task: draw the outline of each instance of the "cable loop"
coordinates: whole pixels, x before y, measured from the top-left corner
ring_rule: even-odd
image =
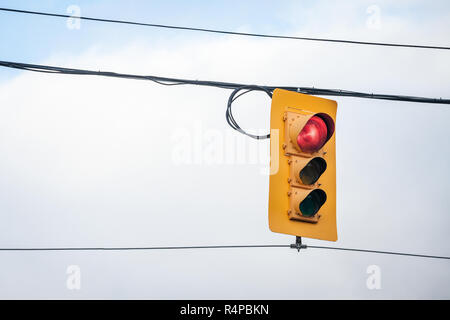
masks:
[[[264,135],[254,135],[247,132],[242,129],[238,124],[234,118],[232,112],[232,104],[236,99],[245,94],[252,91],[262,91],[266,93],[272,99],[272,91],[266,87],[254,85],[245,85],[247,86],[242,86],[235,89],[233,91],[230,95],[228,100],[226,112],[226,119],[228,124],[235,130],[245,135],[257,140],[266,139],[270,138],[270,134]],[[247,90],[239,94],[238,94],[241,90]]]

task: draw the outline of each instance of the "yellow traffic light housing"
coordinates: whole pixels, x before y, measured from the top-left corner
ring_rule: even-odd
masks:
[[[271,114],[271,169],[269,195],[269,228],[274,232],[332,241],[337,241],[336,212],[336,167],[335,144],[335,125],[337,106],[335,101],[279,89],[273,91]]]

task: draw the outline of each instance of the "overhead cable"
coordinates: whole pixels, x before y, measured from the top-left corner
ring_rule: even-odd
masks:
[[[423,49],[427,49],[450,50],[450,46],[421,45],[417,44],[392,43],[382,42],[357,41],[355,40],[335,39],[328,38],[306,37],[281,35],[265,34],[257,33],[241,32],[212,29],[181,26],[161,24],[139,22],[111,19],[99,18],[73,15],[52,13],[37,11],[33,11],[9,8],[0,8],[0,11],[33,15],[62,18],[69,18],[89,21],[122,24],[140,26],[160,28],[180,30],[202,32],[231,35],[252,37],[280,39],[299,40],[307,41],[326,42],[346,44],[378,46]]]
[[[0,248],[0,251],[138,251],[161,250],[185,250],[208,249],[233,249],[256,248],[296,248],[295,245],[273,244],[256,244],[254,245],[212,245],[190,246],[156,246],[134,247],[22,247]],[[420,258],[426,258],[450,260],[450,257],[446,256],[431,255],[386,251],[362,249],[320,246],[312,246],[303,244],[301,249],[323,249],[355,252],[381,254],[389,255],[406,256]]]
[[[0,61],[1,66],[29,71],[56,74],[83,75],[90,75],[139,80],[149,80],[161,85],[171,86],[180,85],[194,85],[214,87],[233,90],[228,100],[226,112],[226,121],[233,129],[252,138],[257,140],[270,138],[270,134],[264,135],[256,135],[248,133],[239,126],[233,116],[232,111],[232,103],[240,96],[251,91],[262,91],[267,93],[272,98],[272,93],[276,88],[288,90],[306,94],[330,96],[338,96],[364,98],[400,101],[413,102],[443,104],[450,104],[450,99],[442,99],[408,96],[366,93],[336,89],[326,89],[306,87],[265,86],[261,85],[253,85],[225,82],[197,80],[182,79],[145,75],[126,74],[113,72],[95,71],[49,66],[6,61]],[[237,93],[243,90],[240,94]]]
[[[80,69],[68,68],[8,61],[0,61],[0,66],[30,71],[58,74],[81,75],[89,75],[140,80],[147,80],[155,82],[162,85],[193,85],[215,87],[225,89],[242,89],[250,86],[259,87],[264,91],[266,90],[271,92],[277,88],[307,94],[327,96],[336,96],[388,100],[423,103],[442,104],[450,104],[450,99],[434,98],[401,95],[368,93],[338,89],[327,89],[311,87],[289,86],[277,86],[255,85],[227,82],[200,80],[183,79],[146,75],[127,74],[121,73],[102,71],[95,71]]]

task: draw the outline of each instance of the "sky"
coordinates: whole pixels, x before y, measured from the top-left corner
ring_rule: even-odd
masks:
[[[189,86],[166,87],[142,81],[34,73],[1,68],[0,73],[0,247],[110,247],[264,244],[291,244],[295,237],[270,232],[267,225],[269,141],[254,141],[232,130],[224,120],[228,90]],[[286,248],[104,252],[0,252],[0,299],[426,299],[450,299],[449,261],[312,249],[299,252]],[[309,86],[381,93],[450,98],[450,67],[448,51],[364,46],[218,35],[81,21],[80,28],[68,28],[68,20],[0,12],[0,60],[183,78],[285,86]],[[440,105],[334,97],[338,104],[336,127],[338,242],[303,239],[308,244],[449,256],[450,169],[448,165],[450,108]],[[63,13],[73,4],[86,16],[229,30],[330,38],[449,46],[450,6],[447,1],[287,1],[279,2],[197,1],[0,1],[0,7]],[[269,127],[270,99],[260,92],[242,96],[233,108],[239,123],[252,132],[263,134]],[[371,270],[377,270],[379,287],[370,287]],[[78,270],[79,287],[70,286],[73,270]]]

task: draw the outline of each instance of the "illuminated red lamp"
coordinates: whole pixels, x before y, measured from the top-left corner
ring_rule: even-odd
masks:
[[[297,137],[297,143],[300,148],[303,152],[309,153],[313,153],[319,151],[324,145],[332,135],[334,131],[334,122],[328,115],[324,114],[318,114],[309,119],[308,121],[300,132]]]

